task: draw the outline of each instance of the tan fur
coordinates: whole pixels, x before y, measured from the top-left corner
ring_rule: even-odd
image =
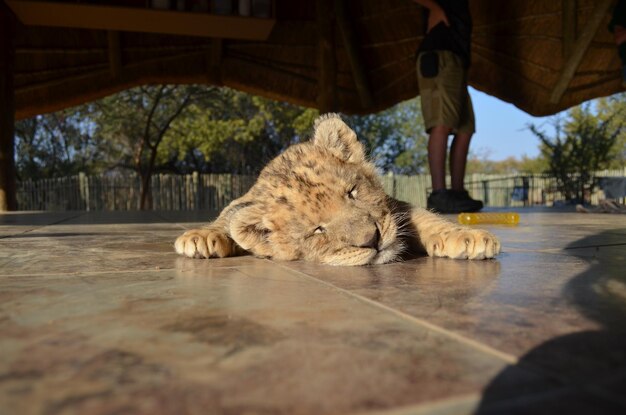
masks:
[[[357,265],[386,263],[400,259],[403,253],[420,251],[432,256],[469,259],[492,258],[500,252],[499,241],[491,233],[454,224],[428,211],[393,200],[386,195],[376,173],[374,165],[366,159],[364,149],[353,131],[335,114],[326,114],[316,121],[312,141],[291,146],[264,168],[254,186],[242,197],[234,201],[222,211],[219,217],[205,228],[187,231],[175,241],[175,250],[186,257],[207,258],[233,256],[244,252],[279,260],[304,260],[336,265]]]

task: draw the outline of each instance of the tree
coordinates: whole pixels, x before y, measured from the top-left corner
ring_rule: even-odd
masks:
[[[167,164],[177,172],[186,173],[191,171],[240,173],[253,174],[258,173],[266,163],[291,144],[302,140],[310,131],[314,120],[318,115],[318,111],[246,94],[223,87],[213,95],[211,101],[198,101],[191,105],[187,113],[173,123],[170,133],[166,135],[159,157],[160,162]]]
[[[103,157],[102,146],[94,138],[92,132],[93,126],[85,116],[83,107],[75,108],[38,116],[17,122],[15,127],[16,147],[16,163],[18,178],[21,180],[70,175],[80,172],[92,173],[97,171],[102,167]]]
[[[60,157],[67,153],[84,161],[99,159],[98,167],[106,166],[107,171],[131,170],[140,175],[143,186],[142,199],[145,208],[149,202],[149,183],[151,174],[156,171],[188,173],[194,171],[209,172],[256,173],[272,158],[291,144],[300,140],[310,132],[318,111],[245,94],[226,88],[208,88],[197,86],[169,86],[165,85],[135,88],[80,107],[26,120],[19,124],[20,142],[19,161],[23,167],[22,171],[30,170],[29,177],[47,177],[74,173],[78,171],[97,172],[88,166],[60,169],[61,161],[68,162]],[[90,152],[75,146],[68,150],[61,145],[67,141],[60,138],[77,136],[99,145]]]
[[[487,149],[479,149],[477,150],[471,150],[469,155],[466,169],[468,174],[476,173],[493,174],[526,174],[541,173],[547,169],[547,163],[543,157],[532,158],[522,154],[521,158],[509,157],[503,160],[495,161],[490,159],[490,151]]]
[[[159,86],[144,86],[127,90],[95,102],[91,106],[91,118],[97,127],[95,132],[97,139],[110,145],[109,160],[114,167],[131,168],[138,174],[141,180],[140,210],[151,208],[150,180],[154,171],[159,148],[175,120],[183,115],[193,104],[211,96],[216,89],[196,86],[183,86],[161,85]]]
[[[626,128],[623,127],[626,125],[626,93],[620,93],[612,96],[598,99],[595,106],[598,119],[609,122],[609,131],[619,130],[615,145],[612,151],[611,160],[609,163],[608,168],[620,169],[626,167]]]
[[[589,104],[573,108],[568,113],[569,119],[554,118],[553,124],[555,132],[554,136],[549,136],[534,125],[529,126],[530,130],[541,140],[541,152],[549,162],[547,173],[554,175],[557,180],[557,186],[567,200],[582,202],[590,195],[596,184],[592,175],[596,171],[608,167],[611,160],[617,139],[622,130],[622,126],[615,127],[612,123],[613,116],[602,119],[592,112]]]
[[[376,166],[383,171],[390,171],[400,174],[418,174],[423,172],[427,162],[427,140],[423,123],[419,99],[411,99],[379,113],[360,116],[346,116],[346,121],[355,131],[357,135],[364,143]]]

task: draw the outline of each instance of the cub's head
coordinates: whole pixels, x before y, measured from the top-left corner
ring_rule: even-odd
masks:
[[[237,244],[257,255],[283,260],[302,259],[335,265],[358,265],[391,262],[399,255],[402,245],[398,238],[398,227],[385,192],[377,177],[373,163],[367,161],[363,145],[358,142],[356,135],[336,114],[327,114],[316,120],[312,141],[292,146],[268,164],[251,190],[232,207],[233,211],[230,222],[230,234]]]

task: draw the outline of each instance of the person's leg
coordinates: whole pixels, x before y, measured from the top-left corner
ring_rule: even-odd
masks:
[[[451,131],[451,129],[445,126],[435,126],[430,129],[428,148],[428,158],[433,191],[443,190],[447,187],[445,181],[446,175],[446,160],[448,137]]]
[[[450,151],[450,163],[451,189],[457,193],[464,191],[464,181],[467,161],[471,139],[475,130],[475,123],[473,105],[465,81],[463,77],[463,84],[459,99],[459,124],[452,143]]]
[[[465,103],[461,105],[460,120],[459,126],[452,143],[450,151],[451,196],[456,201],[456,205],[460,210],[468,212],[474,212],[483,208],[483,202],[472,199],[464,188],[464,181],[467,161],[470,143],[475,127],[475,123],[473,109],[470,96],[465,85]]]
[[[452,190],[460,191],[464,190],[464,181],[466,165],[472,133],[463,133],[459,132],[455,136],[452,142],[450,153],[450,164],[451,186]]]

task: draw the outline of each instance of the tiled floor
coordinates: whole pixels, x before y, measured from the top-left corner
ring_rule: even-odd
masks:
[[[171,245],[178,234],[210,217],[210,213],[17,213],[0,215],[0,414],[395,414],[626,413],[626,216],[524,211],[519,227],[489,227],[502,239],[504,252],[497,260],[471,262],[421,257],[404,263],[364,267],[331,267],[299,262],[287,263],[244,257],[216,260],[193,260],[176,257]]]

